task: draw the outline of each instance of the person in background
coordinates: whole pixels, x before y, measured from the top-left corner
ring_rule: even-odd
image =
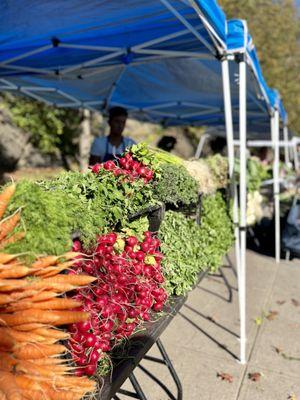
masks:
[[[270,164],[270,155],[269,148],[264,146],[260,148],[259,149],[257,155],[259,159],[262,163],[262,164],[266,165]]]
[[[109,117],[108,122],[110,129],[109,135],[95,138],[91,148],[89,164],[92,165],[110,160],[114,160],[120,157],[124,152],[126,148],[131,146],[136,143],[130,138],[122,136],[126,123],[128,115],[127,110],[121,107],[114,107],[109,110]]]
[[[177,142],[177,140],[176,138],[171,136],[166,136],[166,135],[162,137],[157,144],[157,147],[168,152],[169,152],[174,149],[175,146]]]

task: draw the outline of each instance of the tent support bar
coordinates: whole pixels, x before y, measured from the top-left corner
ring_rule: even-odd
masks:
[[[284,149],[285,151],[285,164],[288,165],[290,164],[290,157],[289,150],[289,146],[285,145]],[[289,141],[288,127],[284,126],[283,130],[283,134],[284,142],[286,143],[290,142]]]
[[[240,272],[238,277],[239,281],[239,295],[240,317],[241,333],[240,331],[241,351],[240,360],[241,364],[246,364],[246,228],[247,187],[246,183],[247,157],[246,152],[246,126],[247,120],[246,111],[246,63],[244,59],[241,59],[239,63],[239,102],[240,108],[239,123],[240,145],[240,220],[239,224],[240,232]]]
[[[250,147],[273,147],[274,145],[274,141],[266,140],[248,140],[247,142],[247,146]],[[288,147],[292,147],[294,146],[294,142],[292,141],[277,141],[276,144],[278,144],[279,147],[283,147],[287,146]],[[235,147],[236,146],[240,146],[240,141],[236,140],[234,142]]]
[[[209,137],[211,135],[205,134],[203,134],[200,139],[198,144],[197,149],[195,153],[195,158],[198,159],[201,157],[202,152],[204,145],[206,141]]]
[[[189,29],[189,30],[200,42],[204,44],[211,53],[214,54],[214,49],[198,32],[174,7],[170,4],[168,0],[160,0],[160,1],[171,13],[175,15],[177,19],[181,21],[185,27]]]
[[[272,131],[272,138],[274,142],[273,146],[274,150],[273,172],[274,182],[273,186],[274,190],[275,214],[275,254],[276,262],[279,263],[280,261],[280,254],[281,250],[280,241],[280,196],[279,198],[280,193],[279,174],[279,148],[278,144],[279,140],[279,111],[276,109],[272,118],[273,123],[271,123]]]
[[[223,88],[224,106],[225,120],[226,130],[227,146],[229,167],[230,189],[233,200],[233,220],[235,228],[235,245],[236,261],[238,274],[238,278],[239,294],[241,289],[240,282],[241,284],[240,275],[241,266],[240,263],[240,245],[238,223],[238,207],[237,190],[235,182],[234,169],[234,135],[233,130],[232,107],[231,98],[230,81],[228,59],[223,59],[221,63],[222,65],[222,74]],[[243,355],[245,352],[245,342],[241,341],[240,346],[241,346],[240,353],[240,360],[243,364],[244,360]],[[242,323],[242,318],[240,318],[241,322]],[[242,331],[242,325],[241,326],[241,333]],[[241,313],[241,307],[240,310]]]

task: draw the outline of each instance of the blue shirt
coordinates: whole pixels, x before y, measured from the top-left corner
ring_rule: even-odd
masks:
[[[117,147],[113,146],[108,140],[108,136],[104,136],[100,137],[96,137],[92,145],[91,150],[90,152],[92,156],[97,156],[101,158],[102,161],[107,153],[116,155],[124,153],[124,152],[127,147],[130,147],[136,143],[130,138],[128,137],[123,137],[123,140],[119,147]]]

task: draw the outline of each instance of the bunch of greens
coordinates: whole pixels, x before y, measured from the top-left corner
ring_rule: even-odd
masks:
[[[162,261],[166,283],[166,288],[169,294],[183,295],[190,290],[197,281],[197,276],[200,271],[208,269],[213,272],[221,265],[223,256],[227,253],[233,242],[233,228],[231,219],[228,213],[227,206],[220,193],[213,196],[208,196],[203,199],[201,224],[200,228],[191,218],[186,218],[183,214],[170,211],[167,212],[159,233],[161,241],[161,250],[165,257]]]
[[[215,180],[216,186],[218,189],[225,188],[228,184],[228,163],[227,158],[223,157],[219,154],[215,155],[207,158],[205,161],[209,167]]]
[[[111,172],[103,170],[101,174],[96,176],[91,171],[84,174],[77,172],[71,172],[60,174],[57,178],[37,183],[25,181],[18,184],[16,192],[6,213],[11,213],[19,208],[23,208],[21,215],[23,227],[26,232],[25,239],[11,245],[6,250],[10,252],[26,252],[31,251],[35,253],[59,254],[71,248],[71,239],[73,234],[79,235],[86,249],[95,243],[97,235],[101,234],[113,229],[118,225],[120,229],[128,227],[129,216],[136,213],[142,209],[157,203],[153,198],[151,185],[145,185],[143,180],[137,180],[133,182],[117,179]]]
[[[37,184],[29,181],[23,181],[17,184],[16,191],[7,209],[7,214],[11,214],[21,207],[21,223],[17,229],[25,232],[25,238],[6,247],[5,251],[13,253],[29,252],[35,254],[61,254],[71,248],[71,229],[73,221],[72,210],[74,209],[78,210],[79,205],[79,201],[69,197],[65,194],[56,192],[47,193],[40,188]]]
[[[259,161],[256,157],[252,157],[247,160],[247,187],[249,192],[259,191],[264,180],[270,179],[271,175],[271,170],[269,166],[265,165]],[[240,164],[239,160],[236,160],[235,165],[235,170],[237,182],[239,180],[240,170]]]
[[[161,164],[161,176],[158,182],[154,182],[153,186],[154,196],[157,200],[167,203],[175,205],[188,205],[197,203],[199,189],[198,184],[194,178],[190,176],[186,169],[183,166],[179,165]]]

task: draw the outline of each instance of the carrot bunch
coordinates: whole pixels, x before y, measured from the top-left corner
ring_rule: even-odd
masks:
[[[56,328],[57,326],[86,321],[89,317],[89,312],[73,311],[82,304],[72,299],[61,297],[66,291],[85,286],[94,281],[94,277],[82,275],[64,275],[60,273],[74,264],[74,258],[78,253],[69,252],[60,257],[50,256],[40,258],[29,266],[24,264],[14,255],[0,253],[0,399],[11,400],[27,399],[52,400],[71,400],[79,399],[87,393],[95,389],[94,382],[86,378],[72,376],[73,369],[68,362],[60,357],[68,351],[66,347],[58,342],[69,338],[69,333]]]
[[[16,188],[16,184],[12,184],[6,187],[0,195],[0,250],[9,244],[13,243],[23,238],[26,232],[18,232],[14,233],[14,230],[20,220],[20,211],[17,211],[13,214],[3,219],[2,218],[5,212],[9,202],[11,198],[15,192]]]
[[[79,253],[70,252],[59,256],[49,256],[41,257],[29,265],[22,262],[18,255],[13,255],[0,252],[0,400],[74,400],[82,398],[85,394],[95,390],[95,383],[87,378],[74,376],[73,369],[67,358],[61,358],[69,350],[60,342],[70,337],[66,331],[56,328],[59,326],[86,321],[89,317],[89,312],[75,311],[82,305],[79,301],[63,297],[65,292],[85,286],[93,282],[95,278],[83,275],[66,275],[61,273],[71,267]],[[0,222],[0,248],[5,246],[8,240],[16,240],[15,234],[12,233],[21,216],[17,213]],[[0,193],[0,220],[10,199],[14,192],[15,188],[13,184]]]

